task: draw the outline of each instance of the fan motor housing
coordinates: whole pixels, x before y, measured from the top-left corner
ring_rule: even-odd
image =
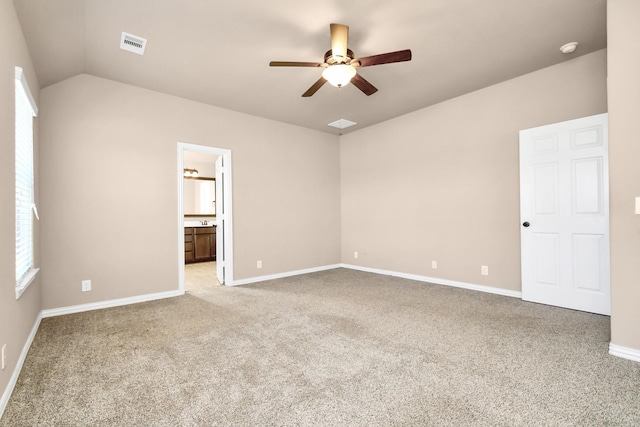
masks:
[[[333,50],[329,50],[325,53],[324,58],[324,62],[329,65],[333,65],[342,63],[347,64],[349,64],[354,58],[355,57],[353,51],[349,49],[347,49],[347,59],[345,60],[340,60],[334,57],[332,51]]]

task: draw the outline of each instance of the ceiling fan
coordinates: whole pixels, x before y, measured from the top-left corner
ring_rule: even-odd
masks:
[[[269,65],[278,67],[319,67],[324,68],[322,75],[301,97],[310,97],[327,82],[337,87],[342,87],[350,82],[368,96],[373,94],[379,90],[357,73],[356,68],[399,62],[410,61],[412,57],[411,51],[409,49],[359,58],[355,58],[353,51],[348,48],[348,35],[349,27],[345,25],[332,23],[330,27],[331,39],[331,50],[325,52],[323,63],[306,62],[271,61]]]

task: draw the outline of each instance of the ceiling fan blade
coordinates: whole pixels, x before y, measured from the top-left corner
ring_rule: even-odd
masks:
[[[351,64],[358,67],[363,67],[391,63],[409,61],[412,59],[412,54],[410,48],[405,50],[398,51],[382,54],[369,56],[367,57],[355,59]]]
[[[313,84],[302,96],[303,97],[309,97],[313,95],[318,90],[328,81],[323,78],[324,77],[320,77],[320,79]]]
[[[348,35],[349,27],[345,25],[332,23],[330,24],[331,40],[332,55],[335,57],[347,58]]]
[[[357,74],[351,79],[351,83],[359,89],[368,96],[373,94],[379,90],[371,84],[359,74]]]
[[[271,66],[290,67],[321,67],[325,64],[322,63],[310,62],[300,62],[278,61],[272,61],[268,64]]]

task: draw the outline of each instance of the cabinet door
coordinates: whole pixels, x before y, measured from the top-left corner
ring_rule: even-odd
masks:
[[[211,234],[200,234],[196,233],[194,237],[195,237],[194,247],[195,253],[195,261],[201,261],[208,260],[212,259],[211,242]]]

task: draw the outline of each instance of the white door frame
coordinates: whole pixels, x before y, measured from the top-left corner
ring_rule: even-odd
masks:
[[[224,230],[224,251],[226,256],[225,263],[225,286],[233,286],[233,244],[232,185],[231,150],[182,142],[178,142],[177,147],[178,218],[177,225],[178,253],[179,277],[179,292],[184,294],[184,267],[185,263],[184,254],[184,226],[183,185],[184,151],[190,151],[222,156],[224,160],[225,169],[224,192],[224,197],[222,201],[225,207],[225,216],[226,226]]]

